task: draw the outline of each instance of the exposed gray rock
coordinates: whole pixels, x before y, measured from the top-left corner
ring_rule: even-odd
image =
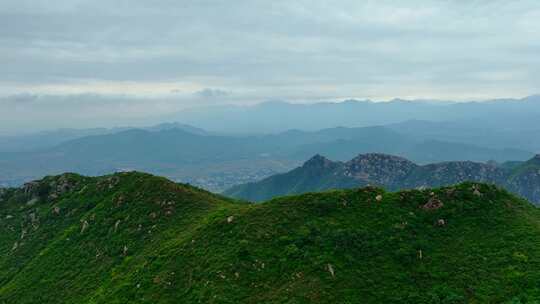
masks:
[[[438,199],[434,197],[431,197],[427,203],[422,206],[423,209],[426,210],[436,210],[444,206],[443,202]]]
[[[114,232],[116,233],[121,222],[120,220],[117,220],[114,226]]]
[[[28,206],[32,206],[36,204],[39,200],[39,199],[35,197],[31,199],[25,204]]]
[[[33,182],[29,182],[23,185],[22,189],[23,189],[24,194],[31,196],[32,195],[37,195],[39,190],[39,185],[40,185],[38,181],[31,181]]]
[[[333,278],[334,276],[335,278],[335,272],[334,268],[331,264],[327,264],[327,269]]]
[[[81,231],[80,232],[81,234],[85,232],[84,231],[89,227],[89,224],[87,220],[84,220],[82,223]]]

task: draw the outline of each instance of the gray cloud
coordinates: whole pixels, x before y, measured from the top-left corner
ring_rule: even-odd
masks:
[[[205,88],[204,89],[196,92],[195,93],[196,96],[204,98],[216,98],[225,97],[230,95],[232,94],[228,91],[223,90],[219,89]]]
[[[85,96],[88,113],[97,115],[122,105],[130,112],[159,113],[173,104],[182,108],[204,104],[203,99],[221,99],[225,102],[252,103],[268,99],[309,100],[351,98],[389,99],[393,97],[459,99],[503,97],[517,97],[537,93],[540,86],[540,57],[540,3],[535,0],[511,1],[392,1],[388,0],[368,1],[343,0],[339,1],[246,1],[167,1],[5,0],[0,3],[0,95],[9,96],[23,94],[53,96]],[[58,107],[62,98],[38,98],[39,104],[49,103],[49,107]],[[139,101],[125,104],[119,95],[137,96]],[[14,103],[0,102],[0,112],[9,112]],[[156,110],[153,102],[141,102],[149,98],[163,100]],[[38,117],[41,109],[37,108],[32,115]],[[110,100],[102,106],[102,99]],[[0,121],[0,128],[7,126]]]

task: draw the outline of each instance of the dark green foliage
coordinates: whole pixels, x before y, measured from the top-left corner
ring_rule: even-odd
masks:
[[[97,178],[68,175],[47,178],[22,189],[8,189],[0,193],[0,303],[536,303],[540,298],[540,212],[533,206],[493,186],[467,183],[441,189],[390,193],[374,187],[284,197],[256,205],[233,201],[186,185],[175,184],[162,178],[140,173],[125,173]]]

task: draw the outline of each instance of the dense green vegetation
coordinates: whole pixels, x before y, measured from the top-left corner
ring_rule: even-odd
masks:
[[[140,173],[124,173],[97,178],[89,178],[71,174],[49,177],[19,189],[9,189],[0,191],[0,303],[537,303],[540,299],[540,211],[528,203],[494,186],[468,183],[440,189],[391,193],[372,187],[278,198],[262,204],[249,204],[228,199],[186,185],[176,184],[162,178]]]

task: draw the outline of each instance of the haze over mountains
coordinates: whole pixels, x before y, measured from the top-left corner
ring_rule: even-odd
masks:
[[[197,108],[180,112],[164,119],[171,121],[177,121],[210,130],[217,130],[235,133],[248,133],[281,132],[289,129],[316,130],[340,126],[349,127],[360,127],[393,124],[411,120],[418,120],[449,123],[448,127],[457,127],[496,132],[509,132],[515,130],[539,130],[537,119],[540,114],[540,94],[519,99],[501,99],[476,102],[457,102],[423,101],[395,99],[388,102],[375,102],[367,100],[348,100],[336,103],[325,102],[302,104],[293,104],[281,101],[271,101],[252,106],[221,106]],[[497,126],[497,130],[492,129]]]
[[[402,156],[421,164],[436,162],[465,160],[485,162],[491,160],[499,162],[528,160],[540,150],[540,130],[536,130],[536,120],[540,115],[540,100],[537,95],[519,100],[500,100],[477,103],[450,103],[438,104],[426,102],[397,100],[385,103],[377,103],[366,101],[347,101],[340,103],[320,103],[304,105],[273,102],[247,107],[216,107],[179,113],[182,123],[166,123],[146,128],[80,129],[66,129],[22,136],[0,137],[0,185],[15,185],[50,174],[59,174],[66,171],[94,175],[134,169],[160,174],[179,181],[189,182],[213,191],[220,191],[237,184],[256,181],[273,174],[287,171],[299,165],[314,154],[322,154],[332,159],[345,161],[361,153],[384,153]],[[263,133],[271,130],[285,130],[277,133]],[[243,130],[242,134],[231,132]]]

